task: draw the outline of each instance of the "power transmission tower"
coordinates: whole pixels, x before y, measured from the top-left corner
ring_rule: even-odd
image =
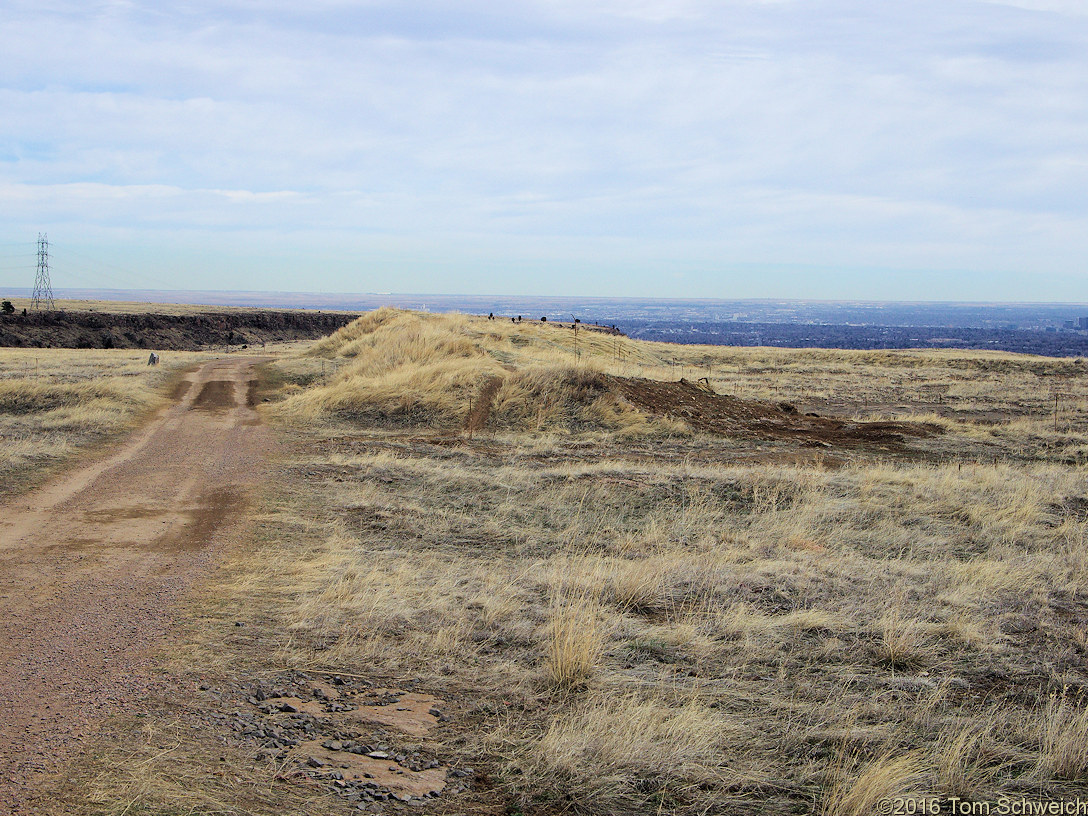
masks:
[[[55,303],[50,281],[48,259],[48,240],[45,234],[39,233],[38,240],[38,261],[36,279],[32,299],[32,305],[34,309],[46,308],[50,310],[55,310]]]

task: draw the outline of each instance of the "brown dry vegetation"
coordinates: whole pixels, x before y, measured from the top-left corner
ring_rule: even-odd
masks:
[[[566,328],[382,309],[269,368],[278,401],[265,408],[295,450],[255,524],[255,550],[239,555],[200,599],[189,645],[175,656],[175,669],[234,684],[288,670],[334,672],[418,688],[445,700],[451,719],[429,743],[446,765],[475,768],[473,784],[428,806],[438,813],[868,813],[889,796],[1071,797],[1088,784],[1088,484],[1088,390],[1080,361],[962,352],[865,352],[678,347],[581,332]],[[253,764],[246,742],[179,730],[175,738],[128,739],[88,789],[100,812],[347,813],[350,805],[324,789],[310,797],[275,764]],[[649,413],[628,400],[612,378],[671,380],[705,377],[715,392],[847,420],[879,419],[928,425],[930,431],[862,444],[812,447],[784,432],[758,436],[760,414],[713,432],[694,429],[678,410]],[[213,750],[224,773],[200,775]]]
[[[140,418],[166,401],[168,385],[180,370],[203,358],[200,354],[180,352],[167,355],[163,365],[148,368],[146,352],[128,350],[0,349],[0,499],[26,489],[73,455],[94,444],[113,439],[136,425]]]

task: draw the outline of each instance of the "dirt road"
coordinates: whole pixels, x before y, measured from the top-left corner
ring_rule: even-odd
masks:
[[[0,509],[0,813],[50,813],[50,791],[104,716],[138,709],[149,683],[150,651],[169,635],[177,600],[209,567],[222,547],[241,532],[241,519],[252,489],[261,481],[272,442],[253,407],[256,358],[216,361],[189,375],[174,392],[175,403],[107,459],[61,478]]]

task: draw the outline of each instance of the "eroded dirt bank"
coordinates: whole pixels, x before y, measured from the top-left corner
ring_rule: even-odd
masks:
[[[211,311],[180,315],[147,313],[135,314],[56,310],[0,315],[0,346],[70,348],[129,348],[195,350],[209,346],[258,346],[262,343],[320,338],[353,321],[359,315],[333,312],[253,310]]]
[[[203,574],[221,548],[240,532],[242,513],[264,475],[264,464],[273,444],[251,403],[257,358],[214,361],[188,376],[190,386],[176,390],[177,402],[111,457],[57,480],[0,509],[0,813],[50,813],[50,790],[103,718],[136,707],[149,686],[150,649],[169,635],[175,601]]]

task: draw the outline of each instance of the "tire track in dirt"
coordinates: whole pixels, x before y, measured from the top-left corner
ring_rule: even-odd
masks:
[[[51,813],[50,791],[104,717],[137,710],[151,685],[152,650],[169,636],[176,603],[214,562],[218,552],[240,533],[250,494],[265,476],[265,462],[274,444],[251,404],[257,357],[211,362],[192,374],[174,392],[175,403],[108,458],[58,479],[0,509],[0,812],[18,814]]]
[[[464,430],[470,432],[482,430],[485,426],[491,410],[493,400],[504,381],[502,377],[492,376],[484,384],[481,391],[466,418],[464,422]]]

